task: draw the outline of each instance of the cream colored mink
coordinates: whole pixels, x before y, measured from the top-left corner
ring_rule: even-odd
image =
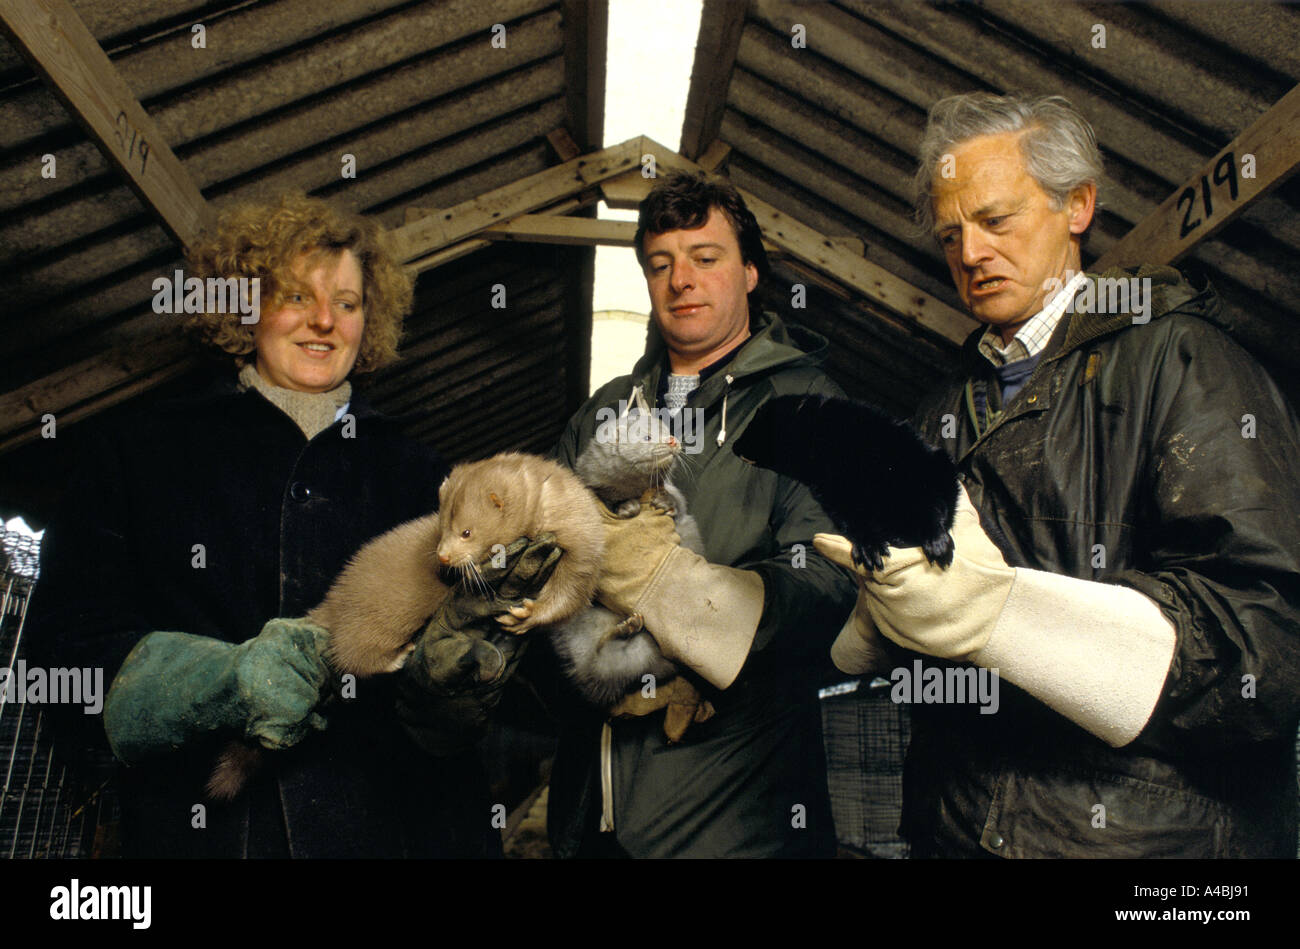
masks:
[[[439,490],[439,513],[406,522],[365,545],[338,576],[322,603],[308,614],[308,618],[331,631],[327,657],[336,670],[364,677],[398,670],[412,649],[415,636],[452,590],[440,576],[440,567],[460,572],[466,585],[474,585],[475,565],[491,556],[495,547],[551,530],[564,553],[539,598],[498,617],[500,624],[517,633],[564,620],[590,602],[599,572],[604,539],[597,501],[572,472],[545,458],[519,453],[504,453],[484,460],[455,466]]]
[[[439,575],[438,547],[441,535],[439,514],[433,514],[401,524],[362,547],[335,580],[322,603],[308,613],[308,619],[331,632],[326,658],[338,671],[364,677],[398,670],[414,646],[414,637],[451,592]]]
[[[443,530],[437,553],[442,564],[472,578],[475,564],[520,536],[535,537],[550,530],[564,553],[536,601],[528,600],[497,620],[516,634],[563,621],[587,605],[595,592],[604,548],[604,532],[597,499],[572,472],[552,460],[520,453],[507,453],[457,467],[440,489],[439,502]]]
[[[460,572],[465,583],[473,588],[477,563],[491,556],[495,545],[507,546],[516,539],[552,532],[564,553],[538,598],[497,617],[502,626],[517,633],[563,621],[587,605],[595,590],[605,540],[597,501],[572,472],[540,456],[508,452],[484,460],[455,466],[439,490],[439,513],[406,522],[364,545],[341,571],[322,602],[306,617],[331,632],[325,657],[337,671],[366,677],[398,670],[414,647],[414,638],[452,590],[438,574],[443,566]],[[228,743],[208,783],[208,795],[217,800],[234,799],[260,763],[263,749],[239,740]]]

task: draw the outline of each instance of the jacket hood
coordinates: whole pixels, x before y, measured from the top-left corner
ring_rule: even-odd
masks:
[[[821,335],[798,326],[786,325],[782,319],[770,311],[764,311],[750,318],[751,334],[727,367],[727,373],[736,379],[769,371],[778,367],[818,366],[823,362],[829,350],[829,343]],[[645,353],[637,362],[632,373],[634,380],[646,385],[658,381],[658,370],[663,367],[667,346],[652,316],[648,328]]]
[[[1086,275],[1092,286],[1081,288],[1075,299],[1076,306],[1060,351],[1064,354],[1094,339],[1178,312],[1198,316],[1230,334],[1233,328],[1220,298],[1203,275],[1182,273],[1174,267],[1159,265],[1142,265],[1130,268],[1113,267],[1099,274],[1090,272]],[[1102,312],[1115,281],[1126,281],[1131,288],[1137,280],[1142,293],[1127,299],[1142,301],[1145,310],[1139,322],[1130,305],[1118,312]]]

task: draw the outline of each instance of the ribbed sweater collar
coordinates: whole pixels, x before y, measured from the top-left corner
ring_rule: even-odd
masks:
[[[269,401],[284,412],[303,432],[309,441],[334,423],[341,409],[348,405],[351,399],[351,384],[346,380],[333,390],[321,393],[309,393],[286,389],[273,384],[260,375],[253,364],[248,364],[239,373],[239,383],[242,390],[255,389]]]

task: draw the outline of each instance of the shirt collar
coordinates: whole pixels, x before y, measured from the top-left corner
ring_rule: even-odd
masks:
[[[1078,272],[1061,288],[1041,310],[1018,330],[1010,343],[1003,346],[1000,334],[996,326],[989,325],[978,341],[979,352],[996,367],[1038,355],[1044,350],[1061,318],[1086,278],[1083,272]]]

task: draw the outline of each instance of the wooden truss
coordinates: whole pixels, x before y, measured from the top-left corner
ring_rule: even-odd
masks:
[[[725,157],[726,147],[716,142],[698,164],[643,136],[588,155],[584,155],[448,209],[424,213],[395,232],[405,260],[417,271],[441,264],[499,240],[525,240],[554,243],[631,246],[635,226],[629,222],[604,221],[566,216],[576,206],[585,206],[602,197],[611,208],[636,207],[663,173],[708,169]],[[766,242],[779,252],[811,266],[830,279],[956,343],[961,343],[976,325],[972,319],[871,262],[837,238],[827,237],[742,189],[742,195],[758,221]],[[562,207],[561,213],[544,213],[555,205]]]
[[[602,198],[612,207],[634,207],[664,172],[719,168],[729,150],[716,136],[717,108],[694,110],[705,117],[684,130],[684,150],[694,161],[643,136],[581,155],[572,135],[590,148],[601,126],[593,70],[603,58],[604,16],[564,0],[586,39],[566,48],[566,68],[576,83],[571,135],[559,130],[550,137],[563,161],[556,166],[445,209],[409,209],[405,225],[393,232],[403,260],[415,274],[502,240],[632,246],[633,224],[591,218],[592,208]],[[190,244],[213,216],[209,204],[67,0],[0,0],[0,19],[7,34],[126,179],[145,206],[181,245]],[[1174,260],[1290,175],[1297,168],[1300,92],[1289,93],[1104,257],[1101,263]],[[0,453],[37,437],[43,415],[54,412],[62,424],[96,413],[190,369],[176,333],[162,330],[151,344],[106,352],[0,395]],[[785,255],[800,272],[873,301],[919,328],[960,344],[976,324],[971,318],[866,259],[851,239],[824,235],[753,195],[741,191],[775,254]],[[715,47],[705,60],[712,72],[729,74],[739,33],[740,12],[715,3],[706,12],[721,28],[701,35]],[[1186,229],[1187,193],[1209,207],[1203,226]],[[1246,154],[1254,155],[1256,178],[1246,177],[1240,164]]]

